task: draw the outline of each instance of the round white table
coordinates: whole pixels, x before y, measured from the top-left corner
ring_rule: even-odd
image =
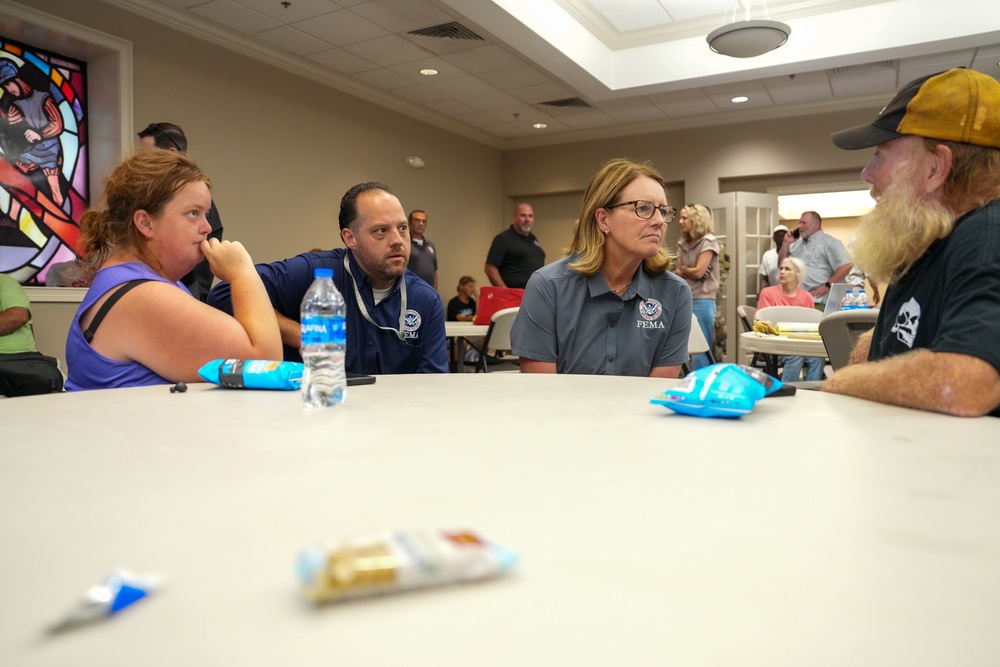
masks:
[[[645,378],[511,375],[379,376],[375,385],[351,387],[344,406],[307,412],[296,393],[227,390],[198,384],[172,395],[165,386],[0,400],[0,665],[394,665],[405,663],[451,665],[993,665],[998,657],[996,625],[1000,614],[1000,420],[952,418],[817,392],[764,400],[739,421],[684,417],[647,402],[672,382]],[[518,551],[523,559],[512,575],[502,580],[311,608],[299,598],[293,564],[300,549],[327,538],[389,528],[471,527]],[[116,565],[165,576],[164,589],[108,621],[53,638],[42,631]]]
[[[822,339],[792,338],[785,336],[759,334],[753,331],[741,333],[741,346],[744,351],[764,353],[765,365],[765,371],[776,378],[778,374],[777,356],[787,355],[792,356],[827,357],[827,352]]]

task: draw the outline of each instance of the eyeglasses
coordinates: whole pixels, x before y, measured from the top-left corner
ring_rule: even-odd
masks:
[[[677,211],[674,207],[663,205],[658,206],[649,201],[643,200],[635,200],[606,206],[602,208],[609,210],[622,206],[633,205],[636,215],[641,219],[651,219],[657,210],[660,213],[666,223],[672,222]]]
[[[177,143],[165,130],[155,123],[151,123],[139,136],[147,136],[154,132],[166,138],[174,147],[174,148],[180,152],[184,152]]]

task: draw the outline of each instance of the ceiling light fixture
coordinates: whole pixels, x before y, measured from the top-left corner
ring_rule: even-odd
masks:
[[[437,69],[429,68],[425,68],[418,71],[420,74],[426,76],[434,76],[440,73]]]
[[[418,156],[411,155],[404,158],[404,163],[409,167],[414,169],[418,169],[425,168],[426,164],[424,160]]]
[[[731,99],[731,103],[738,104],[744,103],[748,101],[749,101],[749,97],[747,96],[736,96]]]
[[[720,54],[738,58],[746,58],[755,57],[771,51],[783,45],[789,37],[791,29],[787,24],[770,20],[765,1],[763,4],[766,20],[750,20],[750,7],[752,3],[747,0],[744,20],[736,21],[736,13],[738,9],[738,2],[734,7],[732,15],[733,21],[718,28],[710,33],[706,39],[711,50]],[[723,20],[728,16],[728,11]]]
[[[533,128],[539,130],[548,128],[547,127],[547,123],[537,122],[532,125]]]

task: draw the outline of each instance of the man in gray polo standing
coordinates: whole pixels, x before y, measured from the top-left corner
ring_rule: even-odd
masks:
[[[779,253],[779,263],[789,256],[802,260],[807,270],[801,288],[809,292],[812,296],[817,309],[824,310],[828,294],[833,283],[842,282],[853,266],[842,243],[822,230],[822,219],[816,211],[806,211],[800,216],[798,227],[800,238],[796,240],[791,233],[785,235]]]

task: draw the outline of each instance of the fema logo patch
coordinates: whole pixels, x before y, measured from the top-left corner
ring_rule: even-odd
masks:
[[[639,312],[642,318],[648,321],[650,321],[658,319],[662,313],[662,305],[656,299],[649,299],[639,304]]]
[[[408,309],[404,317],[404,327],[405,331],[410,332],[417,330],[421,324],[421,316],[416,310]]]

